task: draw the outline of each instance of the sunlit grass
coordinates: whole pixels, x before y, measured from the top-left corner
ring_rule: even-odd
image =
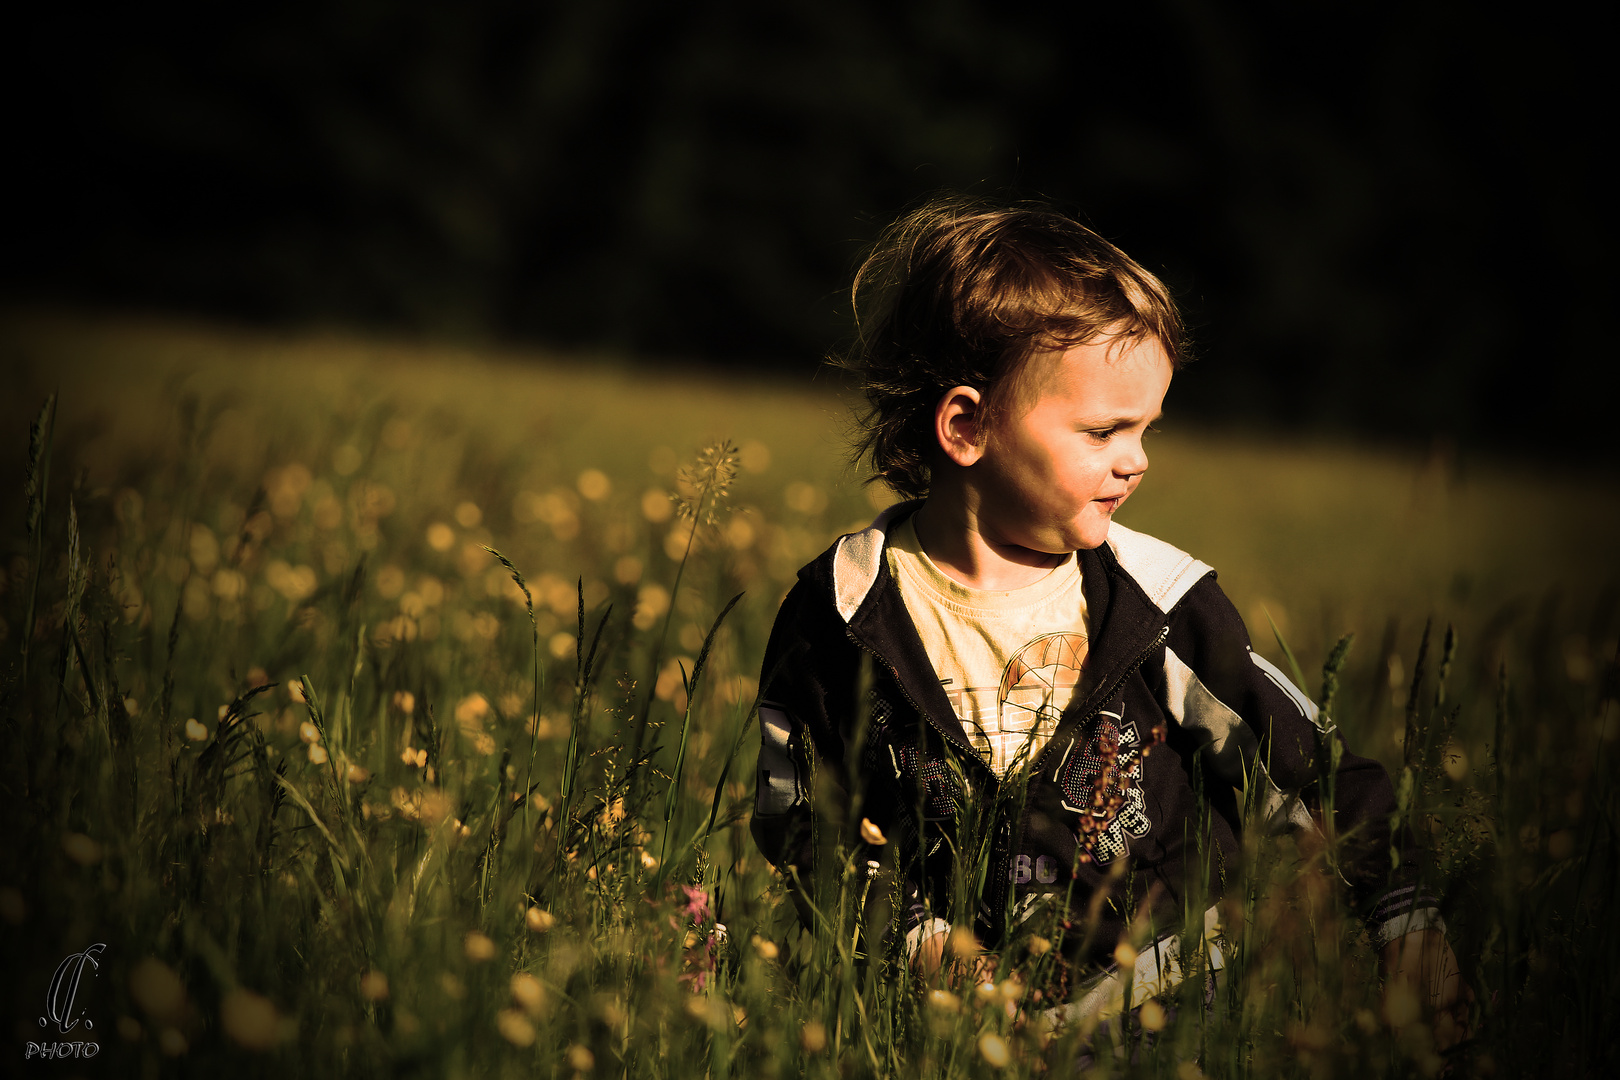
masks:
[[[1106,1029],[1046,1031],[1021,993],[1051,960],[1033,941],[1004,951],[996,990],[919,986],[855,935],[869,908],[860,874],[829,860],[823,933],[800,935],[784,888],[748,840],[758,663],[775,609],[800,565],[883,503],[842,470],[839,403],[830,389],[325,338],[277,340],[189,328],[10,318],[0,348],[31,361],[9,437],[19,463],[44,392],[60,386],[59,413],[43,432],[32,497],[19,472],[3,523],[4,803],[13,841],[0,858],[0,916],[16,1045],[40,1038],[38,1000],[63,954],[109,943],[88,1004],[109,1070],[251,1068],[316,1075],[1024,1075],[1092,1050],[1102,1074],[1221,1076],[1423,1074],[1440,1065],[1424,1024],[1381,998],[1371,949],[1320,868],[1331,854],[1257,840],[1221,912],[1233,958],[1213,1007],[1191,983],[1135,1036],[1136,1065],[1111,1064]],[[1333,709],[1353,745],[1409,772],[1407,812],[1428,835],[1454,941],[1479,998],[1479,1035],[1462,1069],[1516,1076],[1532,1066],[1613,1063],[1603,1025],[1615,1004],[1614,841],[1616,499],[1602,484],[1537,480],[1533,521],[1526,522],[1523,476],[1384,455],[1177,433],[1171,425],[1140,494],[1121,517],[1214,562],[1265,653],[1284,661],[1268,627],[1274,620],[1311,676],[1341,632],[1357,631]],[[682,467],[725,438],[738,448],[723,486]],[[1447,622],[1460,643],[1439,690]]]

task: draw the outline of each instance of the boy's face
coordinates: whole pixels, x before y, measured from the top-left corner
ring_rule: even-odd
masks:
[[[1084,344],[1049,357],[1036,358],[1024,375],[1029,387],[1003,416],[992,422],[982,456],[971,469],[979,498],[978,529],[992,542],[1053,554],[1103,545],[1114,512],[1137,486],[1148,465],[1142,437],[1159,414],[1173,373],[1165,351],[1154,338]]]

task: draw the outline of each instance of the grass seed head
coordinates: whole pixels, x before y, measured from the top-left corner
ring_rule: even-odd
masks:
[[[536,906],[530,906],[525,913],[525,921],[528,928],[533,932],[542,933],[549,931],[556,925],[557,919],[553,914]]]
[[[274,1005],[268,998],[247,989],[238,987],[228,992],[222,1001],[220,1015],[222,1028],[237,1043],[247,1049],[262,1052],[273,1049],[279,1040],[280,1018]]]
[[[1290,1023],[1287,1032],[1288,1041],[1301,1051],[1310,1052],[1318,1052],[1327,1048],[1332,1043],[1334,1032],[1319,1017],[1308,1024],[1295,1020]]]
[[[104,854],[102,845],[83,833],[71,832],[64,835],[62,842],[63,850],[72,861],[86,867],[94,865],[100,862]]]
[[[677,512],[698,524],[713,525],[717,519],[721,504],[737,474],[737,451],[726,440],[703,448],[693,465],[682,468],[678,475]]]
[[[645,491],[640,501],[641,512],[649,523],[658,524],[668,521],[674,511],[674,500],[667,491],[657,488],[652,488]]]
[[[458,724],[465,729],[479,730],[491,711],[487,698],[481,693],[475,692],[463,698],[455,707],[455,718]]]
[[[496,1016],[497,1027],[503,1037],[517,1047],[524,1048],[532,1046],[536,1038],[536,1030],[529,1018],[520,1010],[513,1008],[506,1008],[499,1011]]]
[[[535,976],[526,972],[518,972],[512,976],[510,987],[512,996],[517,1005],[530,1015],[537,1018],[541,1015],[546,1000],[544,987]]]
[[[996,1033],[986,1032],[978,1039],[978,1047],[981,1055],[988,1064],[997,1069],[1006,1068],[1011,1062],[1011,1052],[1006,1040]]]
[[[721,1030],[731,1025],[733,1018],[730,1010],[724,1002],[718,999],[701,996],[693,996],[686,1001],[686,1010],[691,1017],[715,1030]]]
[[[130,991],[137,1005],[149,1016],[157,1021],[172,1022],[178,1020],[186,1011],[186,993],[181,979],[173,969],[155,958],[149,957],[136,964],[130,975]]]
[[[389,986],[387,977],[384,973],[373,970],[363,975],[360,980],[360,991],[363,998],[372,1001],[378,1001],[385,1000],[389,995]]]
[[[464,939],[464,952],[468,959],[476,963],[482,963],[494,958],[496,951],[495,943],[486,935],[478,931],[470,931]]]
[[[612,490],[612,482],[607,474],[597,468],[588,468],[579,474],[576,485],[581,494],[588,500],[600,502],[608,498]]]

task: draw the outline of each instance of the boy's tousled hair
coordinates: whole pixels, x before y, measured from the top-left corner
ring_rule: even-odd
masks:
[[[935,199],[902,217],[885,231],[857,271],[852,291],[857,333],[853,347],[836,362],[856,375],[868,403],[858,422],[855,459],[871,456],[873,475],[907,497],[923,497],[928,493],[935,404],[946,389],[963,384],[981,391],[984,426],[1018,400],[1021,377],[1033,356],[1109,337],[1157,339],[1175,368],[1185,362],[1182,324],[1170,294],[1158,278],[1093,231],[1049,207],[1037,204],[999,205],[965,197]]]

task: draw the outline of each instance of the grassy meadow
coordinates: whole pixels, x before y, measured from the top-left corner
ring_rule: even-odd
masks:
[[[842,448],[849,415],[831,379],[812,384],[326,335],[276,336],[157,321],[11,313],[0,319],[4,503],[0,519],[0,791],[9,837],[0,857],[5,1053],[25,1057],[29,1043],[94,1040],[97,1051],[51,1067],[84,1075],[561,1077],[1075,1075],[1197,1077],[1597,1074],[1620,1058],[1605,1028],[1620,1002],[1615,764],[1620,748],[1620,485],[1579,471],[1177,428],[1174,387],[1146,481],[1119,517],[1214,564],[1263,653],[1325,695],[1352,748],[1381,757],[1400,781],[1403,814],[1430,842],[1427,868],[1476,1001],[1473,1040],[1442,1054],[1417,1002],[1384,998],[1367,936],[1321,869],[1333,855],[1250,833],[1247,874],[1221,907],[1230,960],[1213,1003],[1156,1002],[1129,1032],[1082,1024],[1053,1030],[1023,991],[1050,961],[1037,949],[1003,952],[997,986],[919,985],[903,967],[862,954],[865,898],[852,866],[816,934],[799,932],[785,888],[749,840],[758,666],[776,607],[800,566],[888,501],[847,469]],[[45,998],[58,963],[100,941],[73,1008],[95,1027],[59,1035]],[[1344,633],[1356,637],[1330,680],[1322,665]]]

